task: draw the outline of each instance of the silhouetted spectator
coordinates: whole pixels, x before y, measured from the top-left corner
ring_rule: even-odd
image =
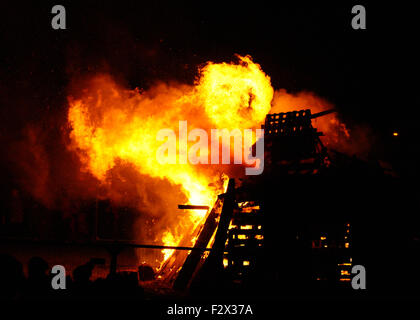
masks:
[[[154,280],[155,276],[155,273],[152,267],[147,265],[140,265],[138,268],[139,279],[142,281],[149,281]]]
[[[0,299],[19,299],[21,296],[21,291],[24,280],[23,268],[21,263],[13,257],[9,255],[5,254],[0,254]]]
[[[106,280],[106,285],[108,289],[110,294],[108,296],[114,299],[119,299],[136,298],[143,297],[144,290],[138,283],[138,274],[135,272],[121,272],[114,274],[109,274]]]
[[[90,262],[77,267],[73,271],[73,278],[72,289],[76,296],[81,297],[89,297],[92,293],[92,283],[90,280],[94,266],[94,264]]]
[[[48,272],[49,268],[48,263],[43,259],[39,257],[32,257],[28,263],[28,278],[26,282],[25,289],[25,296],[32,299],[33,298],[37,299],[42,298],[46,298],[50,294],[52,289],[51,284],[51,280]]]

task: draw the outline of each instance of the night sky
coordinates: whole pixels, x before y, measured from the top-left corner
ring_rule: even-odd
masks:
[[[178,80],[192,84],[198,67],[209,60],[217,62],[233,60],[235,54],[250,54],[271,78],[274,89],[284,88],[291,92],[305,90],[312,91],[334,103],[343,121],[349,125],[365,125],[371,128],[379,143],[375,151],[379,157],[394,161],[399,166],[407,161],[414,167],[419,151],[416,131],[419,100],[417,85],[419,72],[418,55],[418,18],[414,7],[399,2],[393,5],[350,1],[331,4],[312,4],[278,1],[275,7],[272,2],[175,2],[171,3],[134,1],[103,2],[99,1],[35,1],[29,2],[3,1],[0,10],[1,49],[0,54],[0,95],[1,115],[0,141],[5,144],[19,136],[23,127],[30,123],[42,124],[45,118],[57,118],[57,130],[50,133],[58,135],[66,108],[67,89],[73,77],[103,71],[109,72],[130,87],[146,88],[156,80]],[[367,13],[367,30],[353,30],[351,26],[351,7],[357,4],[365,5]],[[67,30],[52,30],[51,25],[51,8],[56,4],[64,5],[67,13]],[[392,135],[394,129],[401,133],[397,142]]]

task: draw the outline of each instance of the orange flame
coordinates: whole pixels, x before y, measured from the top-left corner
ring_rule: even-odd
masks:
[[[156,139],[159,129],[171,129],[177,133],[179,120],[188,120],[188,129],[201,128],[210,132],[210,128],[223,129],[258,129],[268,113],[284,112],[309,108],[313,113],[332,108],[331,104],[311,93],[290,94],[283,90],[274,91],[269,78],[249,56],[238,56],[239,63],[217,63],[209,62],[199,70],[199,76],[193,85],[174,83],[158,83],[146,90],[124,88],[108,75],[103,74],[94,76],[87,81],[81,90],[75,92],[69,98],[68,121],[72,129],[70,148],[78,154],[83,170],[93,175],[100,182],[102,194],[118,204],[137,206],[141,214],[155,211],[155,207],[162,206],[161,211],[170,211],[164,216],[152,213],[152,232],[145,232],[149,237],[144,242],[148,240],[169,246],[177,246],[186,238],[194,243],[193,233],[197,226],[204,221],[206,211],[190,210],[185,213],[177,213],[177,203],[183,203],[212,206],[218,194],[226,190],[227,176],[233,168],[219,165],[161,164],[156,159],[157,150],[163,144]],[[340,134],[348,137],[347,130],[334,114],[317,120],[316,126],[326,133],[327,144],[336,145]],[[113,182],[116,174],[121,183],[130,186],[117,192]],[[170,257],[174,250],[162,250],[162,263]],[[163,189],[158,191],[150,191],[157,188]],[[192,245],[187,240],[185,245]]]
[[[254,128],[256,124],[262,123],[265,119],[266,114],[270,111],[274,91],[271,85],[270,78],[262,72],[260,65],[253,63],[250,56],[240,57],[240,65],[230,65],[225,63],[219,64],[210,63],[201,70],[201,77],[198,82],[197,91],[204,104],[205,110],[215,125],[219,128]]]
[[[188,127],[208,129],[212,128],[247,129],[259,127],[270,109],[273,95],[270,79],[250,57],[239,57],[239,64],[221,64],[209,63],[201,69],[200,76],[196,81],[195,87],[174,83],[169,84],[159,83],[146,91],[126,89],[119,85],[108,75],[98,75],[89,80],[82,91],[69,98],[68,120],[71,127],[71,148],[77,152],[82,163],[83,169],[97,178],[105,189],[110,187],[109,175],[112,170],[119,166],[129,165],[137,172],[157,180],[166,180],[174,188],[164,191],[170,194],[179,187],[188,203],[211,206],[220,192],[224,190],[226,179],[220,179],[222,173],[220,166],[194,166],[190,164],[159,164],[156,158],[156,153],[161,143],[156,138],[158,131],[167,127],[177,132],[179,120],[188,120]],[[176,207],[172,206],[176,219],[171,219],[170,223],[162,225],[159,234],[155,235],[165,245],[175,246],[203,220],[206,211],[191,210],[186,214],[175,213]],[[173,250],[163,250],[164,260],[169,257]],[[138,197],[147,197],[147,189],[143,195],[139,187]],[[163,195],[156,201],[167,201]],[[127,177],[135,180],[137,177]]]

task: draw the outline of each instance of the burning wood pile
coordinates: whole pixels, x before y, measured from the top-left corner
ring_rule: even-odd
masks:
[[[225,270],[230,276],[230,280],[240,284],[255,267],[255,258],[263,253],[264,243],[264,225],[268,219],[264,218],[264,214],[272,214],[272,212],[265,213],[261,209],[262,199],[260,193],[249,190],[246,182],[236,191],[233,178],[226,193],[222,194],[209,214],[199,233],[195,246],[197,250],[188,255],[183,266],[170,276],[175,278],[174,289],[184,289],[189,287],[204,264],[211,265],[216,268],[220,268],[222,264]],[[265,129],[266,155],[270,160],[268,169],[271,174],[282,175],[310,175],[319,173],[323,168],[328,166],[328,154],[319,137],[323,135],[312,126],[311,120],[335,112],[331,110],[313,114],[309,109],[299,111],[267,115],[263,128]],[[171,260],[174,265],[182,257],[187,256],[177,253]],[[179,206],[183,208],[197,208],[197,206]],[[211,249],[210,254],[203,249]],[[259,185],[263,189],[268,186]]]
[[[266,186],[264,180],[271,175],[315,174],[327,166],[329,161],[325,148],[339,144],[336,132],[347,133],[345,127],[335,115],[319,117],[331,113],[332,104],[310,93],[290,94],[282,90],[274,90],[270,78],[250,56],[239,56],[236,63],[208,63],[199,69],[199,73],[193,85],[158,82],[145,89],[128,89],[110,76],[102,74],[74,80],[69,90],[64,141],[75,167],[66,173],[66,180],[45,181],[51,177],[37,173],[28,174],[34,181],[23,185],[38,203],[42,203],[46,210],[56,210],[62,212],[65,221],[70,220],[71,238],[83,229],[83,238],[112,248],[110,268],[113,273],[117,272],[117,256],[124,245],[134,248],[138,264],[150,274],[152,268],[155,278],[179,289],[189,288],[200,274],[214,265],[232,275],[232,279],[240,281],[256,266],[255,258],[265,246],[266,228],[264,204],[260,195]],[[217,129],[226,130],[227,136],[217,136],[217,143],[209,139]],[[326,134],[322,142],[318,131],[311,126],[313,118]],[[173,150],[175,155],[174,162],[160,161],[159,155],[168,160]],[[248,169],[260,169],[256,176],[247,176]],[[260,186],[258,193],[252,190],[254,184]],[[263,146],[262,157],[255,156]],[[290,111],[303,106],[309,109]],[[53,189],[44,186],[58,184]],[[40,153],[39,161],[46,158]],[[34,167],[49,167],[38,164]]]

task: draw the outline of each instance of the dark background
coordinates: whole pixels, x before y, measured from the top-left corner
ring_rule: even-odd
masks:
[[[311,90],[335,104],[340,116],[347,125],[365,125],[370,127],[378,142],[373,150],[377,157],[388,160],[408,175],[417,174],[415,159],[418,155],[417,122],[419,99],[417,88],[419,71],[417,41],[417,12],[413,6],[402,2],[393,5],[352,1],[336,3],[270,2],[175,2],[171,3],[150,1],[39,1],[21,2],[3,1],[0,10],[1,49],[0,54],[0,136],[4,144],[19,135],[23,127],[29,123],[42,121],[46,116],[58,113],[62,117],[66,108],[66,89],[73,76],[103,71],[110,72],[131,87],[146,87],[156,80],[177,80],[192,83],[199,65],[209,61],[232,61],[235,53],[251,55],[271,78],[274,89],[284,88],[291,92]],[[353,30],[351,26],[351,7],[363,3],[367,12],[367,30]],[[67,30],[52,30],[51,25],[51,8],[56,4],[64,5],[67,13]],[[392,137],[393,131],[399,131],[399,138]]]

